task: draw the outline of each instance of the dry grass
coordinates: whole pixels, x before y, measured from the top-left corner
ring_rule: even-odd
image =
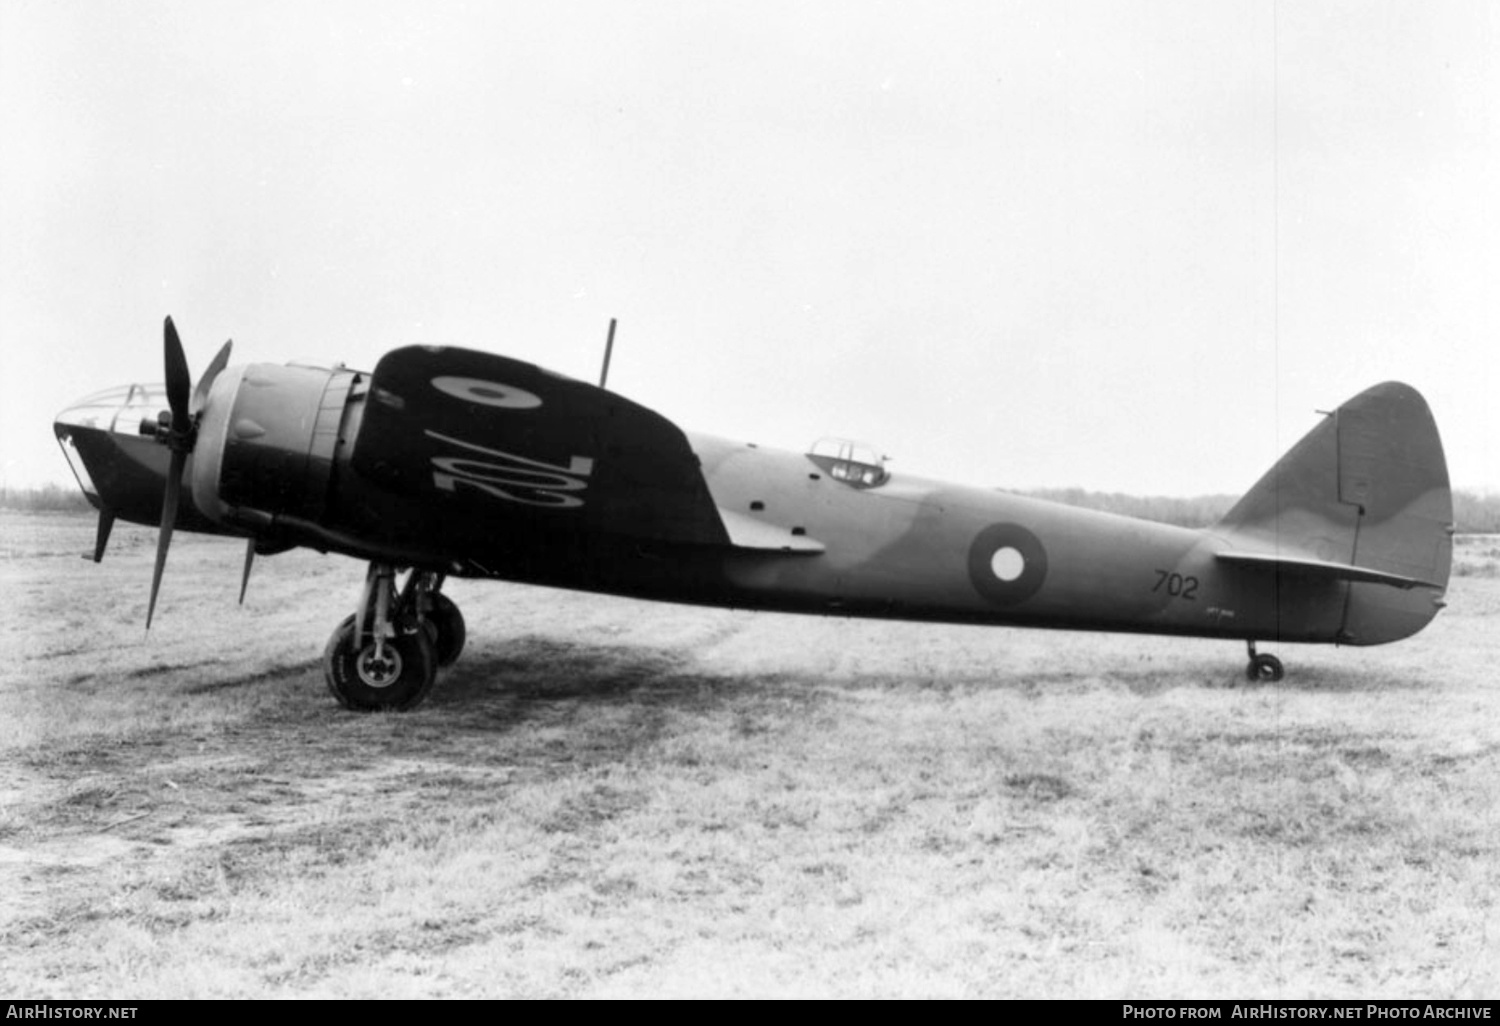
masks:
[[[1378,650],[1281,647],[1290,675],[1279,688],[1241,686],[1242,650],[1224,643],[820,620],[682,608],[509,586],[452,582],[471,627],[471,650],[415,714],[359,717],[335,709],[316,661],[327,633],[355,599],[362,570],[348,561],[295,552],[260,563],[246,610],[236,610],[238,545],[179,536],[153,632],[141,631],[152,534],[122,527],[103,566],[78,559],[93,537],[86,518],[0,515],[0,582],[18,614],[3,635],[12,657],[0,681],[0,991],[25,997],[810,995],[1491,997],[1500,992],[1500,701],[1491,682],[1500,653],[1500,583],[1491,571],[1495,539],[1463,545],[1448,611],[1416,640]]]

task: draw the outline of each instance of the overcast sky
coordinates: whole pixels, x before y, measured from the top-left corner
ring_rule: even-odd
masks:
[[[1243,491],[1326,410],[1372,383],[1399,378],[1423,390],[1438,417],[1455,486],[1500,491],[1500,68],[1500,8],[1486,0],[1387,2],[743,2],[31,2],[0,0],[0,457],[9,486],[72,481],[51,434],[51,418],[74,398],[118,383],[161,380],[161,318],[174,315],[196,374],[229,336],[238,362],[303,360],[371,368],[384,350],[416,342],[484,348],[594,379],[609,317],[621,318],[610,386],[692,429],[797,449],[828,433],[870,440],[895,459],[891,469],[1003,488],[1067,485],[1165,495]]]

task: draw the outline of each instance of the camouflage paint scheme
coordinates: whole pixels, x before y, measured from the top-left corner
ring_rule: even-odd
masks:
[[[204,384],[177,527],[245,536],[264,554],[299,545],[446,575],[496,578],[681,602],[819,614],[1370,646],[1420,631],[1441,607],[1451,561],[1452,497],[1437,428],[1421,395],[1400,383],[1377,384],[1324,418],[1211,530],[1193,530],[888,472],[880,459],[847,446],[806,455],[684,432],[660,415],[602,389],[500,356],[455,348],[410,347],[387,354],[372,373],[260,364],[229,368]],[[60,414],[54,427],[89,497],[104,515],[152,525],[161,520],[167,449],[134,431],[139,416],[162,409],[164,390],[159,386],[100,393]]]

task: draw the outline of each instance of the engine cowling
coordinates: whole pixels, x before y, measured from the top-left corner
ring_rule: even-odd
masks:
[[[226,369],[214,382],[199,425],[191,475],[193,505],[213,520],[257,532],[279,515],[317,521],[326,508],[342,419],[356,376],[355,372],[291,365],[254,364]]]

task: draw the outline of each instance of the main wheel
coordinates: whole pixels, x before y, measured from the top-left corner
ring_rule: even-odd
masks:
[[[423,625],[430,631],[438,666],[443,669],[455,663],[466,644],[466,625],[460,610],[452,600],[439,593],[431,595],[432,607]]]
[[[324,654],[325,679],[332,694],[344,707],[357,711],[408,710],[420,704],[430,691],[436,679],[437,661],[432,641],[423,630],[388,639],[378,649],[373,637],[367,634],[359,647],[355,643],[355,618],[351,615],[341,623],[330,638]]]
[[[1273,683],[1282,680],[1284,673],[1283,663],[1275,656],[1268,654],[1257,654],[1250,661],[1247,667],[1246,676],[1250,681]]]

